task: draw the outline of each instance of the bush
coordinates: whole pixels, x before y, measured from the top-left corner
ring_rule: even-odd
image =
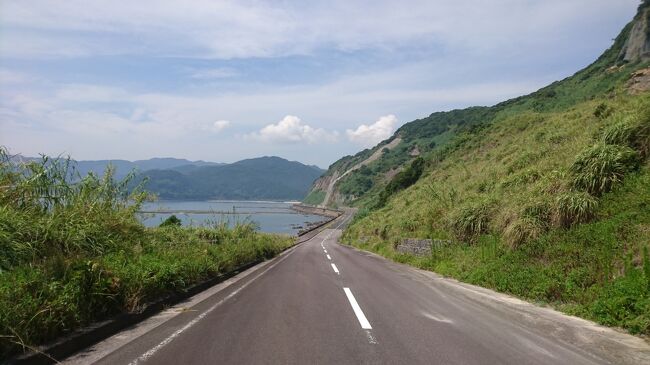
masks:
[[[594,116],[600,119],[604,119],[610,116],[612,111],[612,110],[608,105],[604,103],[600,103],[596,108],[594,111]]]
[[[174,215],[172,215],[169,217],[158,226],[162,227],[166,227],[170,226],[179,227],[182,225],[182,221],[177,217]]]
[[[609,191],[617,184],[621,182],[626,174],[637,169],[641,163],[638,154],[633,150],[628,147],[616,145],[600,144],[596,144],[579,155],[571,167],[571,171],[573,175],[573,186],[578,189],[588,192],[596,196],[599,196]]]
[[[570,192],[559,195],[556,199],[556,202],[554,220],[557,225],[567,228],[580,223],[586,223],[594,217],[598,204],[597,199],[585,192]]]

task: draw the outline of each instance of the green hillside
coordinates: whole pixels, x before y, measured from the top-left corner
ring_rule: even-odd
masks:
[[[372,149],[333,163],[325,176],[344,176],[334,183],[333,200],[324,203],[357,205],[361,210],[343,236],[344,242],[405,262],[465,281],[555,306],[562,310],[609,325],[622,326],[635,333],[650,334],[650,167],[650,94],[646,91],[630,93],[630,80],[649,83],[637,71],[648,71],[648,53],[632,54],[631,39],[648,41],[649,1],[644,1],[635,20],[620,33],[612,47],[590,66],[569,78],[554,83],[534,93],[490,107],[477,107],[440,113],[406,124],[389,140]],[[448,243],[434,251],[431,256],[417,258],[396,253],[395,246],[404,238],[441,239]],[[382,150],[381,157],[343,175],[378,150]],[[398,137],[402,141],[391,149],[383,147]],[[311,195],[323,189],[317,184]]]
[[[150,170],[161,170],[172,169],[180,171],[205,166],[216,166],[225,164],[202,161],[192,161],[184,159],[170,158],[152,158],[147,160],[138,160],[134,161],[120,160],[73,160],[71,163],[78,175],[83,176],[93,173],[98,176],[103,175],[109,165],[113,168],[115,180],[120,180],[125,178],[132,172],[142,172]],[[38,162],[43,159],[40,157],[26,157],[19,155],[11,157],[12,162],[16,163],[33,161]]]
[[[183,166],[172,169],[146,171],[140,175],[139,180],[148,178],[144,188],[164,199],[237,199],[300,200],[306,196],[313,181],[321,175],[323,171],[315,167],[304,165],[298,162],[289,161],[276,157],[263,157],[245,160],[230,164],[214,166]]]

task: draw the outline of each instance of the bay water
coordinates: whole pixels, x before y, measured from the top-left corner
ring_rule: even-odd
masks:
[[[207,226],[226,221],[230,226],[234,226],[237,222],[252,222],[257,225],[262,232],[287,234],[294,235],[309,225],[326,220],[326,217],[317,215],[300,213],[291,209],[294,202],[250,201],[167,201],[163,200],[145,203],[141,209],[140,218],[144,225],[150,227],[159,225],[172,214],[179,218],[183,225],[202,226]]]

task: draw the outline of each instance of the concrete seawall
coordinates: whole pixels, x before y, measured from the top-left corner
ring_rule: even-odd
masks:
[[[324,220],[314,225],[300,231],[297,235],[299,237],[303,237],[309,233],[313,232],[329,223],[337,218],[343,214],[343,212],[336,210],[317,207],[301,204],[294,204],[291,208],[296,211],[300,213],[319,215],[326,217]]]
[[[332,209],[324,208],[313,206],[302,204],[295,204],[290,207],[294,210],[301,213],[319,215],[331,218],[336,218],[344,212]]]

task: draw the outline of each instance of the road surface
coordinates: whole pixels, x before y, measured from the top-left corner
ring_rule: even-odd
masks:
[[[441,277],[338,244],[341,228],[350,217],[345,215],[314,237],[290,250],[146,321],[66,360],[67,364],[429,364],[650,364],[650,346],[643,340],[501,294]]]

